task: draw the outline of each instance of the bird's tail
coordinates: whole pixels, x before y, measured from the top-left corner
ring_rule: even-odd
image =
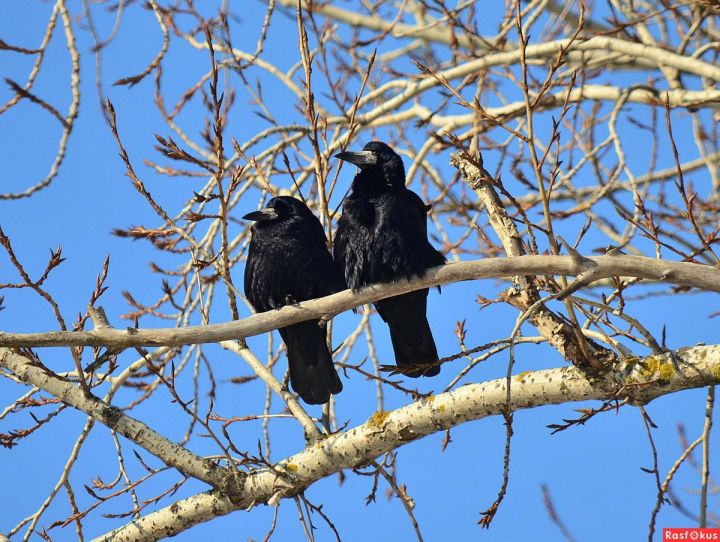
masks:
[[[296,324],[279,330],[286,345],[290,372],[290,381],[292,389],[308,404],[322,404],[327,403],[331,394],[339,394],[342,390],[342,384],[334,367],[331,354],[327,346],[325,330],[319,327],[317,319]]]
[[[382,300],[375,305],[379,313],[388,325],[397,364],[404,375],[414,378],[422,376],[436,376],[440,372],[437,349],[426,315],[426,309],[428,290],[426,289]]]

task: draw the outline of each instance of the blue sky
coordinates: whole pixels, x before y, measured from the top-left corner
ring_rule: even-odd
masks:
[[[596,417],[585,426],[552,435],[546,426],[576,416],[575,408],[598,406],[590,403],[539,408],[515,414],[509,493],[489,531],[478,527],[479,513],[492,504],[501,482],[504,429],[501,418],[486,419],[453,429],[451,446],[441,451],[442,433],[408,445],[398,452],[398,475],[417,505],[415,511],[426,540],[560,540],[542,503],[541,484],[548,484],[558,512],[578,541],[643,540],[656,494],[654,478],[640,469],[651,466],[652,457],[639,410],[628,408]],[[129,289],[138,300],[151,301],[157,293],[161,278],[149,270],[148,261],[174,267],[179,261],[152,250],[147,244],[112,236],[111,230],[137,224],[156,225],[156,217],[130,185],[111,133],[99,113],[90,35],[73,19],[81,57],[81,110],[68,147],[68,156],[53,184],[30,199],[0,202],[0,225],[13,242],[17,254],[34,277],[41,273],[52,249],[62,245],[65,261],[46,282],[69,322],[83,311],[106,254],[110,256],[109,290],[101,301],[114,325],[127,325],[119,316],[130,309],[121,292]],[[120,133],[137,171],[166,207],[176,210],[205,180],[159,177],[142,164],[143,158],[166,163],[154,149],[154,134],[170,134],[152,103],[152,76],[133,88],[111,86],[112,81],[140,72],[160,48],[161,36],[152,12],[131,6],[117,38],[103,56],[105,90],[118,112]],[[0,449],[1,532],[6,532],[22,518],[35,511],[57,479],[85,418],[69,410],[12,450]],[[409,540],[414,534],[399,500],[385,498],[386,485],[381,481],[376,504],[364,505],[373,479],[349,474],[341,486],[336,475],[319,482],[307,490],[307,497],[331,518],[344,540]],[[456,353],[455,322],[467,319],[467,345],[481,344],[511,334],[516,313],[499,304],[480,312],[474,296],[495,297],[504,285],[493,281],[449,285],[430,295],[429,318],[442,356]],[[0,117],[2,192],[20,190],[45,176],[55,153],[60,127],[46,112],[23,103]],[[632,302],[633,315],[647,322],[657,336],[667,324],[667,345],[675,347],[714,342],[716,323],[707,316],[718,309],[716,296],[673,296]],[[659,427],[653,434],[660,453],[661,477],[681,453],[676,427],[684,423],[691,441],[701,432],[706,391],[698,390],[660,398],[646,408]],[[243,415],[246,403],[259,401],[265,390],[257,383],[236,387],[228,379],[250,371],[228,352],[209,346],[206,351],[219,384],[215,410],[223,416]],[[197,527],[178,536],[177,540],[262,539],[272,520],[272,508],[261,506],[248,513],[239,512]],[[30,48],[39,43],[52,7],[48,2],[5,2],[0,20],[0,39]],[[117,473],[113,442],[104,427],[94,429],[71,476],[80,506],[94,502],[81,488],[96,476],[110,481]],[[46,303],[24,291],[4,290],[5,308],[0,314],[0,329],[7,331],[56,330],[57,324]],[[173,39],[164,74],[164,88],[170,104],[208,68],[207,56]],[[48,50],[47,64],[33,90],[64,112],[68,106],[68,57],[62,33],[57,31]],[[338,419],[353,426],[362,423],[374,412],[374,385],[352,374],[337,402]],[[132,415],[178,439],[184,434],[188,421],[162,388],[150,402],[132,411]],[[299,61],[294,20],[276,13],[264,57],[286,68]],[[238,102],[227,129],[240,141],[264,127],[235,77]],[[265,7],[258,1],[243,3],[235,45],[253,51]],[[294,421],[280,420],[272,424],[274,460],[302,449],[302,436]],[[563,361],[547,347],[518,346],[516,372],[564,365]],[[294,502],[283,501],[274,540],[298,540],[303,536]],[[33,58],[0,51],[0,73],[22,84]],[[298,118],[286,93],[268,83],[263,93],[271,109],[289,120]],[[626,151],[639,169],[647,160],[647,141],[627,123]],[[508,355],[502,354],[471,372],[468,382],[504,376]],[[179,122],[196,139],[204,126],[204,108],[196,99]],[[40,350],[43,362],[56,371],[70,370],[73,362],[65,349]],[[261,435],[257,422],[232,429],[234,440],[252,451]],[[83,522],[88,536],[99,535],[123,523],[95,514]],[[439,378],[418,383],[421,391],[440,390],[463,365],[447,364]],[[373,326],[380,358],[392,362],[386,327],[374,316]],[[697,491],[700,477],[685,465],[677,476],[677,493]],[[178,476],[168,471],[140,489],[140,497],[150,498]],[[657,526],[685,526],[692,522],[671,507],[663,508]],[[27,390],[3,378],[0,382],[1,409]],[[26,411],[0,422],[0,432],[33,424]],[[59,497],[41,525],[68,515],[67,498]],[[4,252],[0,256],[0,284],[18,279]],[[356,325],[359,317],[347,312],[336,319],[339,336]],[[689,119],[673,113],[677,140],[687,139]],[[102,36],[110,30],[113,19],[99,9],[94,11]],[[202,483],[189,481],[174,499],[208,489]],[[196,437],[190,447],[200,453],[217,453],[208,441]],[[49,531],[54,540],[75,539],[73,526]],[[407,398],[389,391],[385,408],[405,405]],[[333,540],[332,533],[317,515],[318,540]],[[128,510],[128,499],[101,508],[102,514]],[[239,214],[257,205],[258,191],[235,210]],[[265,335],[249,341],[259,355],[267,348]],[[138,392],[126,389],[116,397],[119,405],[127,404]],[[213,308],[214,322],[230,318],[226,306]],[[144,471],[129,452],[128,469],[138,477]],[[701,192],[709,189],[709,180],[701,174],[692,177]],[[579,225],[567,222],[563,236],[574,240]],[[191,393],[192,379],[178,380],[179,393]],[[689,143],[680,143],[685,160],[697,157]],[[352,355],[359,359],[367,353],[363,339]],[[1,104],[13,95],[7,86],[0,86]],[[453,174],[443,157],[438,169],[449,177]],[[342,170],[342,188],[350,181],[351,170]],[[662,156],[658,167],[671,166],[671,157]],[[134,361],[132,352],[120,357],[121,364]],[[149,465],[158,466],[158,460],[141,452]],[[494,166],[493,153],[485,153],[486,166]],[[144,326],[164,326],[166,322],[146,320]],[[138,447],[121,438],[125,450]],[[497,18],[487,17],[488,32]],[[581,250],[594,248],[592,238]],[[241,267],[233,273],[239,284]],[[70,8],[79,16],[79,3]]]

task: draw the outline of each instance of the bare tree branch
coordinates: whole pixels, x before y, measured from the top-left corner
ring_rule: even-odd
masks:
[[[522,256],[504,259],[500,258],[454,263],[431,269],[422,277],[386,284],[369,286],[356,293],[347,290],[327,297],[300,303],[277,310],[255,315],[239,321],[181,328],[118,330],[110,327],[91,331],[32,333],[21,334],[0,332],[0,347],[95,346],[102,346],[119,349],[143,346],[172,346],[215,342],[248,337],[306,320],[331,317],[341,312],[381,299],[419,289],[468,280],[542,274],[577,275],[592,270],[594,280],[610,277],[634,277],[720,292],[720,270],[710,266],[625,255],[583,257],[581,261],[571,256]]]
[[[390,412],[378,412],[364,424],[341,434],[331,436],[317,445],[275,464],[272,469],[256,471],[245,478],[243,497],[234,503],[214,492],[200,494],[180,501],[96,539],[96,541],[144,541],[177,534],[197,524],[237,510],[293,496],[314,482],[340,470],[366,464],[384,453],[436,432],[444,430],[465,422],[502,414],[506,406],[506,383],[505,378],[464,386],[454,391],[443,393]],[[720,345],[689,348],[640,360],[636,358],[623,363],[601,380],[591,383],[574,367],[536,371],[512,379],[512,411],[576,401],[616,399],[628,395],[639,405],[679,390],[706,386],[720,381]],[[657,368],[653,371],[647,369],[648,364]]]

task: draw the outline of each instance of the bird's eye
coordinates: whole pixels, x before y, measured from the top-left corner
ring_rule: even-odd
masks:
[[[273,202],[272,201],[272,205],[268,205],[280,216],[282,216],[286,214],[287,206],[282,201],[278,200]]]
[[[380,157],[383,162],[386,162],[390,160],[390,154],[384,152],[380,154]]]

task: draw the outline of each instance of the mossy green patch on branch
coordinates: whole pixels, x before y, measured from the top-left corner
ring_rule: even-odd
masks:
[[[632,369],[633,368],[640,363],[641,359],[639,357],[635,356],[628,356],[622,358],[622,361],[628,369]]]
[[[669,381],[675,374],[675,369],[673,365],[670,361],[664,361],[664,357],[660,356],[650,356],[639,362],[640,368],[638,372],[641,377],[648,379],[655,377],[662,381]]]

